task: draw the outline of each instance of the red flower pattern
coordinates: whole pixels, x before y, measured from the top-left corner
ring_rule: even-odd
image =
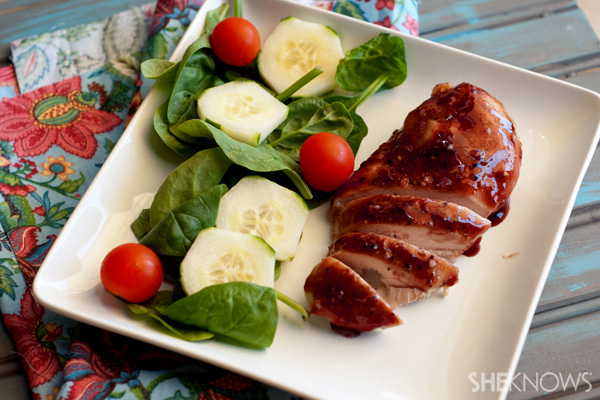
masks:
[[[39,269],[43,260],[56,237],[54,234],[48,236],[46,242],[42,244],[38,244],[38,239],[37,234],[42,230],[38,227],[34,226],[24,226],[12,230],[7,233],[12,247],[27,286],[31,287],[35,275]]]
[[[81,92],[81,77],[76,77],[29,92],[19,97],[9,99],[5,99],[0,102],[0,139],[14,141],[14,150],[17,155],[24,157],[40,155],[46,152],[52,145],[56,144],[66,151],[77,156],[88,159],[94,155],[98,145],[94,135],[107,132],[120,124],[122,120],[113,113],[95,108],[95,97],[85,92]]]
[[[47,383],[61,370],[61,364],[54,343],[57,337],[62,334],[62,327],[55,324],[45,324],[42,319],[46,311],[34,299],[29,289],[26,289],[21,302],[20,314],[4,314],[4,322],[14,338],[17,350],[27,362],[23,363],[30,385],[34,387]]]
[[[121,351],[117,349],[108,349],[102,354],[94,350],[90,344],[80,341],[75,341],[71,347],[72,356],[67,362],[65,366],[65,379],[71,382],[68,392],[64,398],[65,400],[86,399],[99,399],[104,398],[110,394],[116,385],[116,381],[120,378],[123,373],[130,374],[133,370],[132,361]]]
[[[17,95],[19,95],[17,80],[14,68],[14,66],[5,66],[7,67],[0,68],[0,87],[4,86],[6,87],[10,86],[14,87],[15,93]]]
[[[399,31],[398,30],[398,28],[392,24],[391,18],[388,16],[387,16],[381,21],[374,22],[374,24],[386,27],[386,28],[390,28],[393,30]]]
[[[377,10],[381,10],[385,8],[387,8],[391,10],[393,10],[395,6],[395,1],[393,0],[377,0],[375,7]]]

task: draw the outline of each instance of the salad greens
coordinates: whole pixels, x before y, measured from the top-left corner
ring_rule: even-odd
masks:
[[[348,52],[338,65],[336,72],[336,81],[343,90],[361,93],[354,97],[341,96],[325,98],[315,96],[288,100],[289,96],[321,72],[317,67],[291,87],[277,96],[278,100],[289,102],[290,111],[287,119],[262,143],[251,150],[244,146],[240,147],[227,141],[228,148],[238,151],[252,151],[252,156],[246,157],[233,156],[234,152],[226,152],[233,163],[238,163],[256,172],[267,172],[284,171],[301,195],[310,200],[313,194],[299,172],[298,155],[300,147],[309,135],[328,130],[348,140],[355,154],[368,130],[366,124],[356,112],[357,107],[380,88],[390,88],[401,84],[407,77],[404,44],[401,38],[384,34],[379,36]],[[201,150],[222,145],[224,136],[215,133],[219,128],[199,119],[195,105],[197,99],[206,88],[224,83],[233,79],[257,79],[255,64],[245,68],[236,68],[224,65],[211,52],[209,37],[215,25],[227,16],[228,4],[208,13],[204,33],[186,51],[182,60],[178,64],[156,60],[147,60],[141,65],[146,77],[173,83],[172,93],[168,102],[157,109],[155,117],[155,130],[166,145],[184,159]],[[277,156],[275,152],[282,154],[283,158]],[[264,153],[260,158],[258,152]]]
[[[155,195],[150,208],[150,222],[153,227],[176,207],[195,197],[207,189],[220,183],[222,178],[227,170],[231,163],[220,148],[214,147],[199,152],[185,161],[172,171],[160,187]]]
[[[380,34],[380,35],[353,49],[347,52],[345,58],[341,60],[337,68],[335,78],[338,85],[343,89],[348,91],[357,92],[363,91],[374,81],[382,75],[387,74],[388,78],[384,86],[387,88],[393,88],[403,83],[407,76],[407,69],[405,57],[405,48],[403,40],[397,37],[386,34]]]
[[[274,289],[247,282],[231,282],[209,286],[191,295],[184,297],[165,308],[161,310],[162,314],[176,321],[234,339],[247,344],[259,347],[267,347],[271,345],[274,337],[278,322],[277,295]]]
[[[145,304],[127,304],[128,308],[135,314],[155,320],[176,336],[186,340],[195,341],[221,337],[233,340],[247,346],[258,348],[269,347],[273,341],[277,326],[279,314],[277,306],[278,292],[272,288],[261,286],[247,282],[231,282],[209,286],[191,295],[178,298],[174,292],[166,291],[161,291],[149,302]]]
[[[379,90],[400,85],[407,77],[404,43],[401,38],[382,34],[349,51],[336,68],[336,82],[341,89],[352,94],[293,98],[293,93],[323,71],[317,67],[275,98],[289,107],[288,117],[263,141],[255,146],[237,141],[209,122],[198,118],[197,100],[207,88],[240,79],[252,79],[265,86],[258,76],[255,63],[241,68],[227,66],[217,59],[210,46],[210,35],[215,26],[227,16],[229,5],[224,5],[208,13],[203,33],[185,52],[181,61],[147,60],[141,66],[144,77],[154,79],[172,92],[169,99],[157,108],[154,118],[155,131],[165,144],[184,160],[166,179],[157,192],[149,209],[143,210],[131,226],[138,240],[166,259],[181,260],[200,231],[214,225],[221,198],[231,184],[246,174],[261,174],[273,180],[274,174],[282,174],[305,199],[313,199],[313,193],[303,178],[299,164],[300,147],[307,138],[319,132],[331,132],[345,139],[356,154],[369,128],[356,110],[363,102]],[[278,319],[277,299],[299,312],[305,320],[308,316],[307,309],[274,289],[245,282],[231,282],[207,287],[196,293],[182,298],[172,291],[160,292],[149,302],[143,305],[129,304],[131,312],[156,321],[178,337],[193,341],[222,337],[252,347],[268,347],[272,343]],[[236,13],[242,13],[237,2]]]
[[[144,235],[139,239],[140,243],[152,249],[159,254],[171,256],[185,256],[200,231],[215,225],[216,218],[220,200],[227,190],[227,186],[223,184],[218,184],[202,192],[197,196],[174,208]]]

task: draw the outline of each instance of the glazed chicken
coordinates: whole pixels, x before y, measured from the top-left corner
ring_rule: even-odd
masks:
[[[359,332],[390,325],[387,311],[379,314],[383,316],[379,324],[371,318],[361,328],[365,310],[354,302],[337,302],[333,289],[343,287],[350,291],[349,282],[360,288],[360,293],[368,293],[365,283],[379,295],[377,305],[384,311],[383,301],[390,309],[425,298],[440,289],[451,287],[458,282],[458,268],[450,263],[459,255],[476,255],[483,234],[502,220],[508,212],[510,196],[519,177],[522,159],[522,149],[513,121],[499,101],[482,89],[468,83],[462,83],[454,87],[448,84],[435,85],[430,98],[408,114],[402,128],[398,130],[369,157],[337,191],[333,197],[329,214],[332,223],[333,235],[328,257],[315,268],[307,280],[305,291],[308,302],[317,314],[329,319],[334,325],[351,320],[353,329]],[[317,276],[321,285],[330,285],[330,292],[323,286],[315,290]],[[351,294],[344,292],[347,298],[354,299]],[[321,304],[329,304],[324,312]]]
[[[329,255],[341,261],[366,278],[371,271],[375,272],[375,281],[373,285],[378,294],[386,300],[390,306],[394,308],[426,297],[444,287],[450,287],[458,282],[458,268],[452,265],[445,260],[427,251],[400,240],[373,233],[356,232],[344,235],[337,239],[330,247]]]
[[[346,233],[355,232],[372,232],[403,240],[423,249],[430,251],[439,256],[452,260],[459,256],[467,251],[475,251],[483,234],[490,228],[491,222],[468,209],[453,203],[433,199],[385,194],[380,194],[351,200],[340,205],[332,221],[333,233],[332,237],[334,241]]]
[[[332,257],[327,257],[316,266],[306,280],[304,288],[309,309],[312,314],[319,315],[330,320],[333,329],[347,336],[354,336],[360,332],[364,332],[379,328],[385,328],[398,325],[402,323],[392,309],[360,275],[340,261]]]
[[[408,114],[402,129],[394,132],[391,138],[377,149],[335,194],[332,205],[334,209],[346,201],[379,193],[386,193],[436,199],[455,203],[463,206],[486,218],[506,204],[519,176],[522,157],[521,144],[517,136],[513,122],[500,102],[483,90],[469,83],[463,83],[453,88],[448,84],[436,85],[430,98]]]

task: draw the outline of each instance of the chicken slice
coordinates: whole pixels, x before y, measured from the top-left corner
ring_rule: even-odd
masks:
[[[466,208],[450,202],[410,196],[404,196],[385,194],[379,194],[348,201],[338,207],[332,221],[333,235],[333,241],[346,233],[355,232],[371,232],[403,240],[420,248],[430,251],[439,256],[452,260],[464,253],[478,246],[482,236],[491,227],[491,222]]]
[[[458,281],[459,269],[442,258],[401,240],[373,233],[354,232],[344,235],[338,238],[330,247],[329,255],[341,261],[354,270],[372,285],[378,294],[393,308],[427,297],[441,288],[454,286]]]
[[[338,260],[332,257],[326,257],[315,267],[307,278],[304,287],[307,303],[311,313],[325,318],[330,321],[333,330],[346,336],[355,336],[362,332],[370,331],[377,328],[385,328],[399,325],[403,322],[395,315],[392,309],[375,291],[368,283],[353,270]]]
[[[468,83],[463,83],[453,87],[448,84],[440,84],[435,87],[430,98],[408,114],[402,129],[394,132],[389,140],[381,145],[359,168],[337,192],[332,201],[334,209],[346,201],[375,194],[386,193],[436,199],[455,203],[468,208],[486,218],[506,204],[519,176],[522,158],[521,142],[517,136],[514,123],[500,102],[484,90]]]

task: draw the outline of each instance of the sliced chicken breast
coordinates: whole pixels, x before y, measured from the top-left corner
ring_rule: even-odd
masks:
[[[353,270],[340,261],[332,257],[325,257],[312,271],[305,281],[304,289],[308,307],[311,313],[325,318],[331,322],[333,330],[346,336],[355,336],[361,332],[370,331],[379,328],[386,328],[398,325],[402,323],[390,307],[375,291],[366,281]]]
[[[441,288],[454,286],[458,281],[459,269],[444,259],[404,241],[373,233],[366,233],[358,232],[345,234],[332,243],[330,247],[329,255],[341,261],[354,270],[372,285],[378,294],[393,308],[427,297]]]
[[[379,194],[349,201],[340,205],[332,219],[333,241],[347,233],[354,232],[371,232],[399,239],[431,252],[439,256],[452,260],[479,245],[482,235],[491,227],[491,222],[466,208],[450,202],[410,196],[404,196],[385,194]]]

